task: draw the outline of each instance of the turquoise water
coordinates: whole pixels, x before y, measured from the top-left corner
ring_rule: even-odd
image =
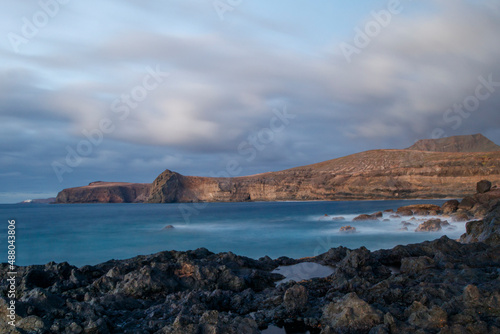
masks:
[[[351,222],[352,218],[361,213],[371,213],[417,203],[429,203],[442,204],[444,200],[422,201],[367,201],[345,202],[269,202],[190,204],[130,204],[0,205],[2,221],[0,232],[4,237],[0,237],[0,262],[7,262],[7,231],[8,219],[16,219],[16,265],[43,264],[51,261],[60,262],[66,261],[74,265],[96,264],[112,259],[121,259],[168,250],[186,250],[205,247],[214,252],[232,251],[237,254],[257,258],[267,255],[273,258],[282,256],[297,257],[315,256],[340,245],[352,248],[364,246],[372,250],[435,239],[446,233],[451,238],[458,238],[465,230],[465,223],[454,224],[456,229],[432,233],[416,233],[411,229],[407,232],[399,231],[401,219],[391,219],[387,222]],[[344,234],[338,231],[340,227],[346,225],[356,226],[358,233]],[[330,218],[343,215],[345,221],[335,221]],[[174,225],[173,229],[162,230],[167,225]]]

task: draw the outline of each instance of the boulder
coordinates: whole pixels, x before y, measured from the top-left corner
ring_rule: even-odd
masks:
[[[463,198],[459,205],[458,209],[461,210],[471,210],[477,202],[477,200],[472,196],[467,196]]]
[[[354,233],[356,232],[356,228],[348,225],[349,226],[344,226],[339,229],[340,232],[347,233]]]
[[[308,295],[307,290],[304,286],[300,285],[295,285],[285,291],[283,306],[284,305],[287,312],[292,313],[298,313],[306,307],[308,300]]]
[[[401,207],[397,209],[397,214],[404,216],[421,215],[419,216],[437,215],[442,213],[441,208],[440,206],[431,204],[418,204],[416,205],[412,205]]]
[[[377,214],[361,214],[353,219],[352,221],[363,221],[374,220],[378,220],[378,218],[379,218]]]
[[[452,216],[452,222],[465,222],[469,220],[469,217],[467,213],[463,212],[459,213],[457,213],[453,215]]]
[[[408,322],[412,325],[426,329],[430,329],[435,330],[445,327],[447,324],[447,313],[441,308],[437,306],[434,306],[430,309],[418,301],[414,301],[410,308],[405,312],[409,314]]]
[[[167,225],[162,229],[165,230],[170,229],[174,229],[174,226],[172,225]]]
[[[415,231],[416,232],[434,232],[441,231],[442,227],[442,226],[446,226],[450,224],[446,221],[442,221],[439,219],[430,219],[419,225]]]
[[[500,207],[497,207],[497,209],[491,213],[486,216],[483,220],[473,221],[466,223],[466,233],[461,236],[459,241],[463,243],[483,242],[492,246],[496,246],[500,245]]]
[[[477,193],[481,193],[479,194],[485,193],[491,190],[492,184],[490,181],[486,180],[481,180],[483,181],[479,181],[476,186]]]
[[[442,213],[448,215],[456,212],[460,203],[458,200],[449,200],[442,205],[441,208]]]
[[[321,322],[326,326],[330,326],[341,331],[367,331],[383,322],[383,313],[363,300],[359,298],[355,292],[351,292],[336,302],[331,303],[324,307]]]

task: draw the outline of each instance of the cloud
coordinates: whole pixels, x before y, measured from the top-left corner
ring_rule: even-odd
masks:
[[[426,2],[426,10],[416,12],[410,4],[349,64],[340,51],[333,29],[315,30],[313,24],[297,34],[292,23],[246,11],[242,6],[228,22],[221,23],[211,7],[196,1],[173,5],[149,4],[145,9],[140,2],[109,2],[101,12],[86,3],[78,3],[64,11],[33,41],[26,45],[28,52],[17,55],[2,49],[0,55],[5,61],[0,67],[0,134],[2,154],[0,176],[21,173],[18,179],[9,181],[11,187],[28,174],[47,178],[46,185],[55,180],[50,162],[64,160],[67,146],[73,147],[86,138],[81,131],[98,129],[100,120],[111,119],[115,129],[104,136],[103,142],[70,177],[73,186],[97,174],[100,178],[119,177],[132,181],[142,167],[152,180],[158,171],[168,167],[187,174],[207,174],[209,170],[223,169],[228,159],[239,159],[249,173],[289,167],[328,159],[366,149],[410,146],[414,140],[429,137],[435,128],[442,128],[447,135],[484,132],[500,143],[499,125],[500,87],[455,129],[444,117],[446,111],[475,92],[480,76],[500,82],[500,46],[497,41],[500,28],[500,9],[496,1],[471,2],[465,1]],[[250,163],[238,154],[238,145],[269,125],[274,109],[285,106],[297,117]],[[171,74],[122,118],[113,109],[113,103],[143,84],[149,68],[158,68]],[[301,50],[297,45],[314,47],[306,41],[308,35],[318,33],[331,34],[335,44]],[[17,15],[30,9],[15,7]],[[367,21],[372,19],[369,5],[366,10]],[[61,23],[70,24],[67,30],[62,29]],[[344,40],[348,42],[354,37],[346,34]],[[352,32],[358,23],[352,22]]]

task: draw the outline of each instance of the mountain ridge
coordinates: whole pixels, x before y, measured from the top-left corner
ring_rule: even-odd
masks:
[[[167,169],[159,175],[149,187],[145,184],[112,185],[98,182],[91,186],[66,189],[58,194],[57,203],[135,202],[161,203],[204,202],[278,201],[291,200],[348,200],[437,198],[462,197],[474,190],[472,185],[483,179],[488,179],[495,184],[500,184],[500,150],[463,152],[424,151],[410,148],[404,149],[370,150],[305,166],[301,166],[281,171],[229,178],[219,178],[195,176],[185,176]],[[449,147],[450,143],[461,143],[455,149],[471,150],[484,149],[488,139],[472,135],[467,138],[450,137],[445,140],[432,140],[428,141],[434,150]],[[496,147],[489,145],[492,150]]]
[[[473,135],[467,135],[457,136],[435,139],[423,139],[418,141],[407,149],[410,150],[414,150],[438,152],[483,152],[500,151],[500,147],[490,140],[481,134],[475,134]]]

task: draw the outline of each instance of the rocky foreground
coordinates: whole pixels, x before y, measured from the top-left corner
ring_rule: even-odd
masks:
[[[17,329],[7,325],[7,283],[3,279],[0,294],[0,333],[164,333],[187,334],[210,333],[258,334],[271,324],[288,327],[301,326],[313,333],[329,334],[334,333],[500,333],[500,192],[484,182],[478,188],[479,193],[456,203],[448,201],[437,214],[477,216],[478,220],[467,222],[467,231],[458,242],[445,237],[437,240],[372,252],[363,247],[355,250],[339,247],[315,257],[296,260],[284,257],[273,260],[267,257],[256,260],[229,253],[214,254],[205,249],[184,252],[170,251],[118,261],[114,260],[97,265],[78,268],[65,263],[18,267],[16,314]],[[328,277],[275,284],[284,277],[272,272],[276,267],[310,261],[332,267],[334,272]],[[1,277],[6,277],[9,269],[6,263],[0,266]],[[408,207],[399,211],[410,215]]]

